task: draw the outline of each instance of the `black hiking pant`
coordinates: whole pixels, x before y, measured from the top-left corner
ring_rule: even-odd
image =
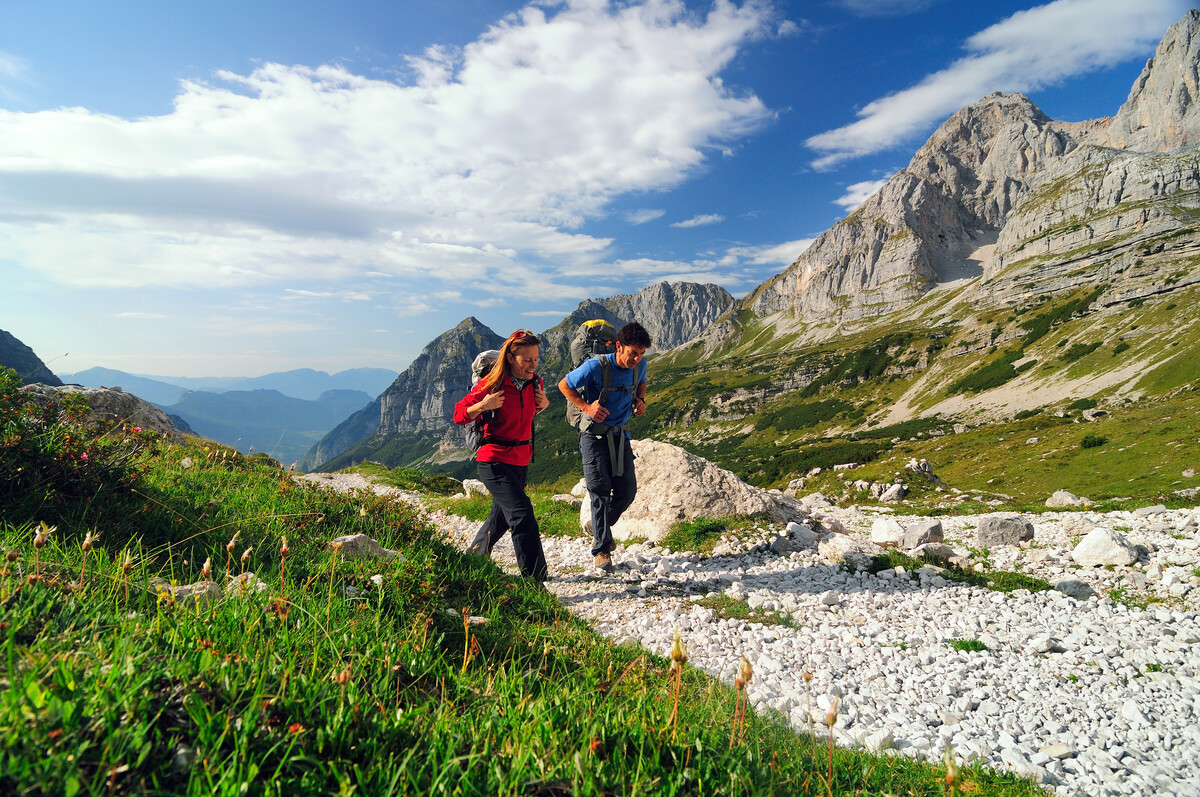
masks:
[[[479,461],[477,465],[480,478],[493,497],[492,510],[468,550],[479,553],[489,552],[506,530],[511,532],[516,562],[522,575],[540,581],[547,579],[548,569],[532,504],[525,492],[528,468],[504,463]]]
[[[637,487],[634,466],[634,459],[630,439],[622,433],[618,444],[624,447],[624,471],[622,476],[614,476],[607,437],[587,434],[580,434],[580,446],[584,475],[591,505],[593,541],[592,555],[609,552],[615,547],[610,527],[619,520],[622,514],[632,503],[636,495]]]

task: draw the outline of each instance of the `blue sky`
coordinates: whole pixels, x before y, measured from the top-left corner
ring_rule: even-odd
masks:
[[[583,299],[632,292],[663,279],[718,283],[739,297],[779,270],[899,168],[947,115],[992,91],[1024,91],[1052,118],[1073,121],[1115,114],[1164,31],[1192,5],[1178,0],[1054,0],[1048,3],[956,0],[742,0],[738,2],[421,0],[162,3],[0,0],[0,322],[61,374],[101,366],[148,374],[249,376],[302,367],[333,371],[365,366],[402,370],[430,339],[472,314],[502,335],[518,327],[549,328]]]

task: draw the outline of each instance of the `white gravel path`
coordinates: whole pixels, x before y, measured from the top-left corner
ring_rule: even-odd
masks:
[[[651,545],[632,545],[615,553],[616,571],[606,576],[590,567],[589,541],[580,537],[544,539],[551,576],[548,586],[568,608],[610,639],[635,642],[666,656],[677,629],[686,642],[690,664],[730,683],[743,653],[755,664],[749,694],[757,707],[781,710],[800,733],[812,730],[837,695],[836,740],[938,761],[948,743],[959,755],[1032,777],[1060,795],[1200,795],[1200,569],[1197,529],[1200,509],[1155,513],[1056,513],[1032,516],[1036,538],[1028,547],[992,550],[988,562],[995,569],[1016,570],[1055,583],[1066,578],[1087,582],[1100,596],[1078,601],[1057,591],[1000,593],[951,583],[927,567],[916,572],[850,573],[823,560],[812,548],[779,556],[767,544],[783,530],[769,527],[728,542],[733,555],[711,557],[669,552]],[[1077,568],[1068,556],[1076,539],[1094,524],[1120,529],[1143,553],[1130,567]],[[721,595],[746,600],[751,607],[789,615],[791,627],[721,619],[698,602]],[[941,517],[948,543],[963,550],[979,517]],[[868,534],[875,513],[830,507],[823,513],[842,522],[851,533]],[[432,517],[460,547],[473,535],[476,524],[443,512]],[[1131,608],[1106,596],[1116,586],[1133,595],[1162,598],[1147,609]],[[507,537],[493,554],[503,569],[516,573]],[[987,649],[965,653],[949,646],[950,640],[977,640]]]

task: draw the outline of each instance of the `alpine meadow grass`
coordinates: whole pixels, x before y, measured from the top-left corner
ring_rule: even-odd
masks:
[[[0,648],[6,667],[0,697],[0,793],[30,795],[585,794],[943,794],[949,776],[942,766],[830,746],[817,736],[793,733],[781,717],[748,709],[746,695],[688,666],[682,642],[673,659],[600,638],[544,590],[446,544],[419,506],[367,493],[342,494],[299,485],[275,463],[195,439],[174,443],[133,430],[85,428],[76,414],[28,408],[12,379],[4,381],[0,477],[25,489],[0,504]],[[958,791],[1005,795],[1039,795],[1033,783],[966,764],[953,775]],[[389,558],[355,558],[350,547],[330,548],[332,539],[363,533],[398,554]]]

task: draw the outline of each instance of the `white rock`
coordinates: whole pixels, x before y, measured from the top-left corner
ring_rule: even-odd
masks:
[[[1084,537],[1071,553],[1071,557],[1076,563],[1086,566],[1119,565],[1128,565],[1137,561],[1138,553],[1125,536],[1111,529],[1100,527],[1096,527]]]

